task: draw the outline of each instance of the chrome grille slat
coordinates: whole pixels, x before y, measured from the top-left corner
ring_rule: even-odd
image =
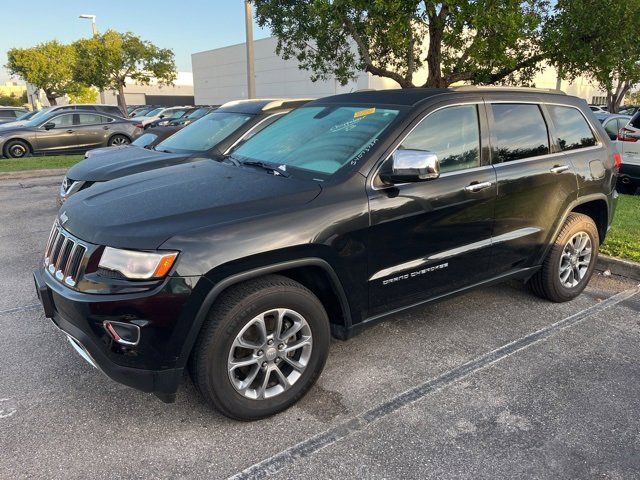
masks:
[[[82,273],[83,264],[83,260],[88,251],[88,246],[84,245],[67,232],[56,222],[53,227],[49,237],[45,251],[44,265],[52,275],[53,277],[71,287],[75,287]]]

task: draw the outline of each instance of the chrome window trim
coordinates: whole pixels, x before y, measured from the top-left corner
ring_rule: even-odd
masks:
[[[485,103],[481,100],[477,101],[472,101],[462,102],[444,105],[431,111],[419,120],[401,139],[393,149],[383,160],[379,162],[378,166],[374,169],[374,173],[370,177],[369,183],[371,189],[377,191],[389,188],[388,186],[379,188],[374,185],[374,181],[383,165],[387,162],[399,147],[414,130],[424,121],[430,116],[435,113],[446,108],[469,105],[481,105]],[[462,169],[457,171],[442,173],[439,178],[451,174],[459,172],[467,172],[472,170],[487,167],[482,165],[468,169]],[[480,149],[482,149],[481,126],[480,121],[478,118],[479,141]],[[403,183],[401,184],[394,184],[395,187],[406,185],[409,183]],[[417,182],[421,184],[425,182]]]
[[[290,109],[289,111],[279,112],[274,113],[266,117],[252,127],[240,137],[229,147],[223,152],[223,155],[228,155],[230,151],[234,148],[243,140],[262,124],[273,117],[289,113]]]

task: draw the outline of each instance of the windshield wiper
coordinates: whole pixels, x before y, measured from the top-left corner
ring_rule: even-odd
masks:
[[[283,167],[268,163],[260,161],[252,160],[244,160],[246,161],[241,161],[242,165],[253,166],[257,166],[269,171],[273,172],[274,175],[282,176],[288,178],[290,175]]]

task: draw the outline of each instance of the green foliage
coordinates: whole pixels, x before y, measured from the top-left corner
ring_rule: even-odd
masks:
[[[640,262],[640,196],[620,195],[612,228],[608,234],[605,242],[601,247],[601,251],[606,254],[614,256],[628,259],[633,261]]]
[[[258,25],[269,27],[278,38],[278,53],[286,59],[295,57],[303,68],[313,72],[313,80],[335,77],[344,85],[362,70],[397,81],[403,87],[417,86],[414,80],[415,71],[426,64],[428,68],[428,77],[423,87],[444,87],[456,82],[489,83],[506,80],[527,82],[536,71],[539,61],[543,58],[541,30],[548,8],[548,0],[451,0],[436,2],[409,0],[294,0],[286,2],[279,0],[254,0]]]
[[[560,70],[564,78],[571,79],[577,76],[586,76],[608,93],[608,104],[610,111],[617,112],[623,98],[632,87],[640,81],[640,48],[638,48],[638,32],[640,32],[640,1],[606,0],[558,0],[552,17],[544,28],[546,46],[550,59]]]
[[[7,56],[8,60],[5,66],[10,73],[19,77],[44,91],[50,103],[55,105],[55,99],[66,94],[74,86],[73,71],[75,60],[75,51],[72,46],[62,44],[54,40],[49,42],[42,43],[30,48],[13,48],[8,51]]]
[[[87,86],[78,84],[76,87],[69,91],[68,96],[69,94],[70,103],[75,104],[89,104],[97,102],[98,94],[99,92],[93,87],[87,87]]]
[[[161,49],[150,42],[143,40],[131,33],[121,33],[109,30],[101,35],[97,35],[90,39],[82,39],[73,43],[77,53],[77,60],[74,71],[74,78],[80,83],[94,86],[101,90],[112,89],[120,92],[121,106],[126,109],[124,101],[124,87],[127,78],[131,78],[141,84],[149,84],[153,77],[161,84],[170,84],[176,79],[176,69],[173,51],[169,49]]]
[[[8,95],[0,95],[0,106],[23,106],[28,103],[27,94],[25,90],[20,96],[14,94]]]

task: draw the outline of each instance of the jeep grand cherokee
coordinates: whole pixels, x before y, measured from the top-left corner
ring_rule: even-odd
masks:
[[[186,367],[205,399],[229,417],[254,420],[285,409],[301,398],[321,374],[328,353],[330,334],[345,339],[364,326],[399,311],[483,285],[515,278],[528,282],[535,294],[559,303],[579,296],[592,275],[598,252],[614,214],[617,153],[584,101],[563,94],[509,89],[411,90],[343,94],[308,103],[255,135],[223,161],[207,160],[164,168],[120,178],[77,193],[61,208],[49,237],[42,267],[34,273],[38,292],[45,311],[84,358],[117,381],[172,401]]]

